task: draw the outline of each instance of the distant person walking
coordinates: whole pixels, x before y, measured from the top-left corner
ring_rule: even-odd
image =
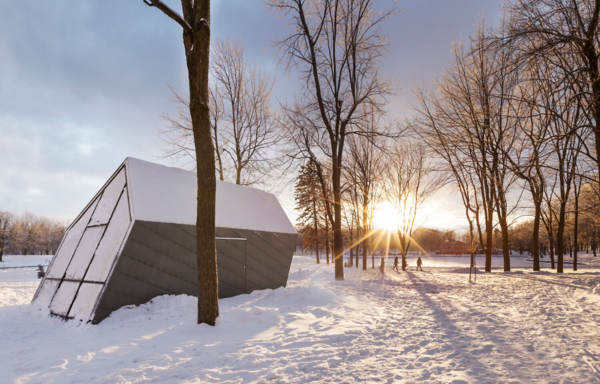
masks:
[[[422,266],[422,260],[420,256],[419,256],[417,260],[417,269],[415,270],[420,271],[418,270],[423,271]]]

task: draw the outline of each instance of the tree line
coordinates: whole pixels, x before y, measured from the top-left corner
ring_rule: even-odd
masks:
[[[4,255],[53,255],[58,247],[62,238],[66,228],[63,223],[46,218],[28,214],[18,216],[7,212],[0,211],[0,262]]]
[[[564,235],[565,253],[573,259],[573,268],[577,270],[577,258],[576,251],[585,251],[597,256],[598,252],[600,223],[600,202],[592,183],[581,186],[581,192],[577,194],[573,193],[567,203]],[[555,256],[554,241],[552,237],[553,232],[551,225],[560,211],[559,207],[555,206],[551,209],[547,207],[543,215],[551,215],[552,219],[543,221],[544,229],[539,233],[540,255],[548,255],[551,268],[555,268],[556,261]],[[511,248],[516,251],[533,253],[532,241],[534,224],[532,219],[516,224],[510,230]]]
[[[510,271],[510,216],[522,208],[522,203],[530,203],[533,217],[531,243],[534,270],[539,270],[540,233],[543,226],[548,242],[542,246],[549,251],[553,266],[556,255],[556,272],[563,272],[563,258],[567,248],[567,222],[569,202],[573,200],[573,269],[577,268],[578,233],[580,212],[579,201],[583,186],[597,192],[598,164],[597,147],[600,143],[597,114],[600,106],[600,90],[597,69],[598,61],[597,50],[599,1],[543,0],[508,2],[507,21],[496,30],[486,30],[483,25],[467,46],[456,46],[454,63],[438,83],[438,91],[431,94],[419,93],[420,106],[415,131],[441,159],[452,175],[462,197],[473,243],[482,244],[486,254],[486,271],[491,271],[493,228],[500,227],[505,271]]]
[[[394,138],[376,129],[365,129],[367,122],[358,123],[363,127],[350,143],[361,149],[343,152],[341,194],[330,196],[332,184],[324,182],[322,158],[326,159],[333,174],[332,152],[317,141],[332,135],[318,134],[321,126],[303,116],[295,126],[298,146],[303,147],[307,163],[302,167],[296,188],[296,200],[301,212],[299,223],[302,232],[316,250],[323,238],[319,228],[324,228],[326,243],[328,239],[327,205],[344,204],[346,237],[351,244],[355,237],[362,238],[371,228],[368,218],[373,212],[373,195],[394,202],[401,217],[397,236],[404,268],[406,252],[411,245],[415,213],[425,197],[440,185],[450,181],[458,190],[468,224],[468,246],[472,259],[477,252],[485,253],[485,271],[491,271],[491,258],[495,248],[502,251],[505,271],[509,271],[511,248],[527,249],[532,253],[534,270],[540,270],[540,251],[549,255],[552,267],[560,273],[564,271],[564,255],[569,251],[573,256],[573,268],[577,270],[577,251],[583,247],[596,250],[598,186],[600,132],[599,21],[600,1],[541,0],[507,2],[505,21],[498,29],[486,29],[482,22],[477,34],[466,43],[455,45],[453,63],[439,80],[436,92],[417,91],[417,117],[403,128],[403,135]],[[301,46],[311,54],[303,56],[308,64],[314,62],[309,44]],[[516,225],[516,218],[531,215],[533,220]],[[527,230],[529,244],[525,247],[521,232],[516,229]],[[327,149],[320,158],[313,153],[315,147]],[[364,158],[370,147],[379,153],[371,158]],[[380,163],[378,171],[369,169],[374,158]],[[369,249],[368,239],[361,239],[362,250]],[[318,203],[306,197],[307,192],[317,197]],[[366,169],[372,173],[365,179],[360,174]],[[318,69],[306,73],[316,78]],[[335,107],[338,101],[334,100],[326,104]],[[365,114],[368,123],[374,115]],[[425,159],[429,160],[427,165],[418,165]],[[298,29],[301,34],[305,28],[303,23]]]

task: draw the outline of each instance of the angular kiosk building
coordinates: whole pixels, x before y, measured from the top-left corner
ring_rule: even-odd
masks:
[[[122,306],[145,303],[154,297],[165,294],[197,294],[195,221],[196,217],[196,173],[169,167],[128,157],[68,228],[43,280],[40,284],[33,299],[35,305],[49,309],[50,313],[65,318],[97,323]],[[297,236],[293,226],[274,195],[259,190],[223,182],[217,182],[216,207],[216,221],[219,297],[228,297],[261,289],[282,287],[286,285]]]

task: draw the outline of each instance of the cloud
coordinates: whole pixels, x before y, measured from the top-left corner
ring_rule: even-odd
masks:
[[[21,213],[26,211],[67,220],[73,218],[127,155],[158,161],[164,145],[157,134],[166,124],[161,116],[176,113],[176,106],[168,87],[185,92],[187,79],[180,28],[154,8],[147,7],[141,1],[77,1],[67,0],[45,1],[23,0],[16,2],[0,2],[0,67],[3,71],[0,80],[0,209]],[[412,88],[420,83],[430,86],[451,58],[451,43],[472,33],[481,13],[491,19],[498,18],[501,1],[464,0],[459,2],[404,0],[396,3],[402,11],[385,24],[384,31],[391,44],[382,64],[382,76],[392,82],[396,92],[390,100],[390,116],[401,117],[408,113],[412,97]],[[262,1],[228,0],[213,1],[212,38],[234,40],[244,45],[248,59],[255,65],[276,77],[275,99],[284,101],[294,95],[298,85],[292,70],[284,67],[275,43],[289,33],[288,22]],[[290,212],[294,202],[288,187],[281,197]],[[170,1],[173,7],[178,8],[178,2]]]

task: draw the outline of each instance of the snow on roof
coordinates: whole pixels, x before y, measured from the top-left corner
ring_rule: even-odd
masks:
[[[179,168],[169,167],[134,158],[129,157],[125,159],[127,178],[133,217],[137,220],[196,225],[196,195],[197,189],[195,172],[187,171]],[[297,233],[292,225],[277,199],[273,194],[255,189],[225,182],[217,181],[216,190],[216,227],[245,229],[283,233]]]

